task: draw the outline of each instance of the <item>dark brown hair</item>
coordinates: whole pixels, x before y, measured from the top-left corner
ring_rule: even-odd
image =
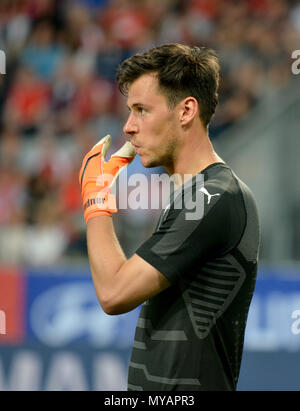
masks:
[[[190,96],[194,97],[198,101],[201,121],[207,127],[215,111],[218,101],[218,91],[220,71],[218,60],[214,51],[203,47],[182,45],[182,44],[173,43],[155,47],[143,53],[138,53],[122,62],[118,68],[116,76],[120,91],[126,96],[129,86],[143,74],[156,73],[157,75],[160,91],[166,96],[169,107],[173,108],[183,99]]]

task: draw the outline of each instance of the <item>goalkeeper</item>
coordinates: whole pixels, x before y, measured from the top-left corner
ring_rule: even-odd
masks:
[[[125,313],[142,304],[129,365],[128,390],[182,391],[193,390],[236,390],[242,355],[246,320],[256,281],[259,241],[259,226],[256,206],[252,193],[215,151],[209,138],[208,127],[218,102],[219,64],[214,52],[209,49],[176,44],[166,44],[133,56],[123,62],[118,69],[117,78],[120,90],[126,95],[129,114],[124,130],[130,140],[107,161],[106,155],[110,142],[110,136],[103,137],[84,158],[79,177],[82,193],[84,215],[87,226],[87,241],[90,265],[97,296],[104,311],[112,315]],[[118,210],[111,189],[119,172],[132,161],[137,152],[144,167],[164,166],[170,176],[177,175],[186,183],[172,193],[168,205],[162,213],[153,233],[130,259],[126,259],[115,234],[111,215]],[[202,206],[202,214],[196,219],[187,218],[190,208],[186,206],[196,196]],[[184,180],[187,175],[191,176],[189,181]]]

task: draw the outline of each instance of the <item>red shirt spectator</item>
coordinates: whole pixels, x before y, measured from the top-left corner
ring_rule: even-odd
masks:
[[[106,30],[107,30],[112,40],[122,47],[127,48],[134,47],[137,41],[146,36],[146,34],[149,28],[150,22],[146,14],[141,8],[133,7],[129,4],[122,5],[122,1],[120,4],[108,9],[105,13],[101,15],[101,22]]]
[[[21,127],[33,126],[39,123],[48,106],[50,99],[50,91],[48,86],[40,80],[36,78],[32,72],[26,68],[21,68],[17,76],[16,81],[11,90],[8,99],[6,107],[6,115],[13,118]]]

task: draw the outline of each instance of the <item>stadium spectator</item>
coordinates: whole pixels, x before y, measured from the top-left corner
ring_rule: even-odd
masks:
[[[49,107],[50,97],[50,88],[42,81],[27,67],[21,67],[17,73],[12,87],[8,95],[5,107],[4,120],[10,123],[17,124],[23,132],[30,130],[36,131],[37,127],[45,120],[46,112]]]

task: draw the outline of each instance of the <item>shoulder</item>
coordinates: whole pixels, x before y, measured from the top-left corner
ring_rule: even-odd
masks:
[[[196,183],[197,188],[207,197],[208,202],[212,201],[213,197],[218,197],[217,199],[230,204],[234,203],[235,204],[240,203],[242,206],[243,200],[243,192],[246,190],[250,191],[246,185],[239,179],[230,167],[226,164],[221,163],[217,163],[210,166],[201,173],[202,175]]]
[[[230,205],[230,203],[240,201],[240,189],[234,174],[228,165],[221,163],[216,163],[211,165],[195,176],[192,186],[191,194],[195,199],[195,193],[197,198],[203,205],[205,214],[212,210],[216,205],[226,207],[226,204]]]

